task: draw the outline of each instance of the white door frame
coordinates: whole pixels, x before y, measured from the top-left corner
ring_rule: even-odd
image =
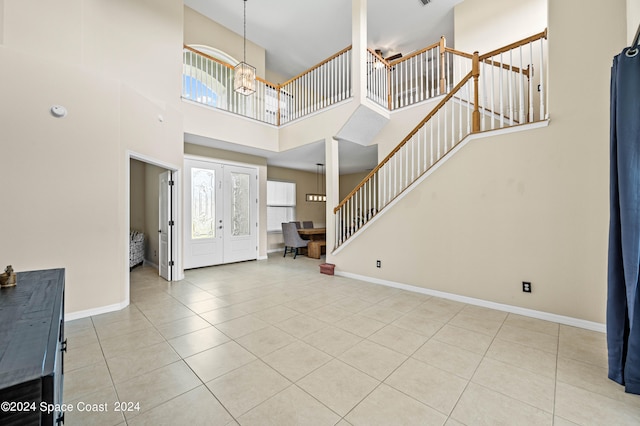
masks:
[[[130,170],[130,160],[133,159],[169,170],[173,171],[174,191],[173,216],[176,224],[172,246],[172,256],[174,260],[173,273],[172,272],[173,281],[178,281],[184,279],[184,273],[181,256],[182,250],[182,233],[181,228],[182,218],[180,206],[182,205],[182,191],[181,187],[182,177],[182,166],[178,166],[131,150],[127,150],[126,155],[126,184],[125,197],[126,225],[123,237],[126,255],[124,260],[125,266],[127,271],[129,270],[129,254],[130,204],[130,187],[131,183]],[[129,274],[126,274],[126,304],[130,304],[130,287]]]
[[[256,260],[260,259],[259,253],[260,241],[260,171],[260,167],[255,164],[246,163],[211,157],[189,154],[184,154],[184,160],[191,160],[208,162],[254,169],[256,173],[256,227]],[[181,246],[184,247],[184,228],[185,224],[181,220],[181,236],[180,234],[181,242]],[[180,205],[182,206],[186,196],[184,197],[180,197]],[[184,181],[181,181],[180,186],[182,190],[184,186]],[[180,270],[184,273],[183,269]]]
[[[166,170],[160,174],[158,183],[159,187],[159,232],[158,263],[159,275],[168,281],[173,281],[175,273],[175,261],[173,257],[173,251],[175,235],[175,222],[174,217],[175,207],[176,191],[173,171]],[[165,239],[166,244],[162,243]]]

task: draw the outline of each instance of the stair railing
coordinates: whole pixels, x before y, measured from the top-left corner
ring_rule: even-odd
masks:
[[[414,181],[425,173],[453,149],[458,142],[472,131],[473,104],[469,103],[455,102],[454,95],[461,92],[473,93],[473,84],[472,73],[468,73],[409,134],[399,145],[395,147],[334,210],[336,217],[335,239],[337,248],[375,217],[380,211],[410,186]]]
[[[374,102],[387,109],[394,110],[415,104],[447,93],[466,74],[470,71],[472,55],[446,47],[446,39],[442,36],[440,41],[401,58],[391,61],[387,61],[372,49],[367,49],[367,97]]]
[[[469,134],[546,119],[546,58],[545,53],[546,35],[545,31],[481,56],[477,52],[471,55],[471,68],[436,106],[339,204],[334,208],[335,220],[335,249],[343,244],[370,221],[417,180],[445,159]],[[442,83],[446,89],[446,81]]]
[[[539,33],[483,55],[479,56],[480,78],[478,111],[480,118],[480,131],[496,129],[543,120],[549,117],[546,109],[547,101],[547,64],[546,49],[547,35],[546,30]]]

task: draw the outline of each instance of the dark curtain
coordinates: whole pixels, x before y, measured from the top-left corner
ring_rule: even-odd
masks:
[[[607,315],[607,340],[608,346],[609,378],[624,386],[626,392],[640,394],[640,302],[638,288],[640,264],[640,51],[628,48],[613,59],[611,79],[610,154],[610,218]]]

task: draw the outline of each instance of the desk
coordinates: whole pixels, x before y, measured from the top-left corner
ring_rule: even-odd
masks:
[[[308,236],[310,240],[325,240],[326,236],[326,228],[300,228],[302,229],[298,229],[298,233],[303,237]]]

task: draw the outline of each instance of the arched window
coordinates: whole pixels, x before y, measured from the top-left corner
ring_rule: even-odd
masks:
[[[226,109],[230,103],[230,97],[233,92],[233,69],[222,64],[228,64],[233,67],[240,62],[223,51],[204,45],[190,45],[189,47],[215,59],[215,61],[186,49],[183,53],[183,97],[189,99],[218,108]]]

